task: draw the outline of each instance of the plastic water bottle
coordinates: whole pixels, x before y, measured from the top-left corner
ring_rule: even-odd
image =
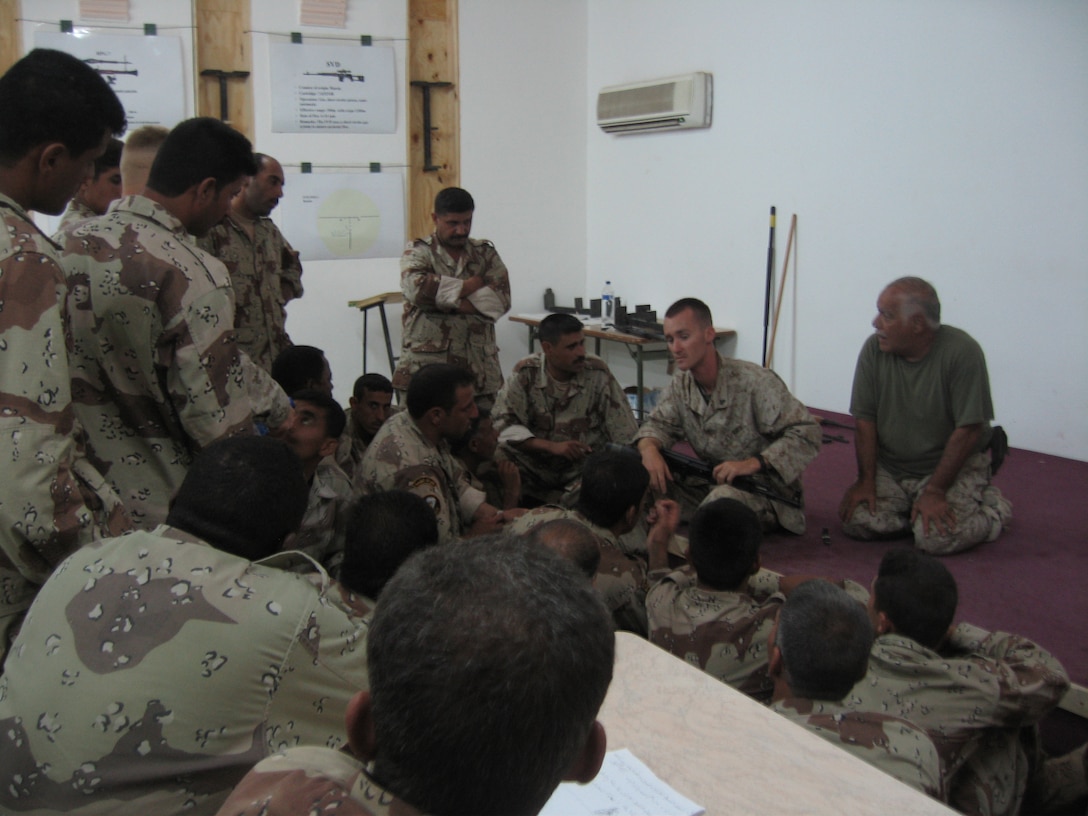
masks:
[[[606,281],[602,291],[601,302],[602,322],[605,327],[614,327],[614,291],[610,281]]]

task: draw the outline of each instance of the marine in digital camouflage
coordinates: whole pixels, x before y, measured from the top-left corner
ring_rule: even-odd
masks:
[[[872,647],[868,673],[843,701],[844,706],[855,711],[876,711],[904,719],[926,729],[939,751],[950,804],[960,812],[1004,816],[1017,814],[1027,785],[1030,761],[1022,741],[1024,728],[1030,729],[1058,703],[1070,685],[1067,673],[1053,656],[1026,638],[999,632],[992,633],[962,622],[955,628],[941,655],[906,637],[895,634],[878,635]]]
[[[416,812],[375,781],[363,765],[348,755],[322,747],[300,747],[266,758],[259,763],[241,781],[219,811],[220,816],[297,816],[301,814],[333,814],[337,816],[388,816],[396,801],[397,812],[404,816]]]
[[[681,371],[672,378],[655,409],[638,430],[637,438],[654,438],[667,448],[685,439],[698,457],[712,466],[724,461],[739,461],[761,453],[770,470],[752,477],[783,495],[802,495],[801,474],[820,451],[822,436],[819,425],[774,372],[748,362],[718,356],[718,374],[714,390],[705,401],[691,371]],[[727,485],[714,485],[702,480],[686,477],[676,480],[677,495],[689,513],[698,502],[730,497],[744,503],[759,514],[766,530],[776,524],[798,535],[805,531],[804,511]]]
[[[789,697],[771,704],[771,709],[875,767],[932,797],[945,801],[939,758],[936,748],[925,730],[905,720],[882,713],[855,711],[844,708],[840,703]]]
[[[496,429],[500,431],[501,455],[514,462],[522,473],[524,493],[545,502],[557,502],[578,486],[583,462],[546,454],[536,454],[521,450],[512,444],[532,437],[559,442],[572,440],[582,442],[599,451],[608,443],[627,445],[633,440],[638,427],[625,395],[604,361],[587,353],[584,369],[573,374],[569,382],[560,382],[548,375],[543,351],[517,362],[511,377],[502,387],[492,412]]]
[[[336,575],[344,552],[348,504],[352,496],[352,485],[345,473],[327,456],[317,466],[310,488],[306,510],[298,532],[290,535],[284,545],[284,549],[302,551],[321,564],[332,574]]]
[[[480,403],[489,407],[503,383],[494,326],[496,320],[510,309],[510,288],[507,270],[491,241],[467,238],[462,257],[455,262],[433,233],[429,238],[414,240],[401,258],[401,286],[405,300],[403,316],[402,350],[392,381],[397,391],[406,391],[412,375],[425,365],[440,362],[461,366],[473,372],[476,379],[475,390]],[[460,286],[457,282],[481,275],[488,284],[473,294],[469,299],[483,307],[481,315],[459,313]]]
[[[117,491],[139,529],[149,529],[165,520],[168,502],[182,480],[195,453],[215,441],[234,434],[255,432],[246,363],[234,340],[232,295],[229,278],[222,264],[198,248],[182,223],[157,203],[140,195],[121,198],[107,215],[81,225],[69,236],[62,262],[69,279],[68,318],[74,343],[71,358],[72,391],[76,412],[88,435],[88,454]]]
[[[361,483],[369,493],[392,490],[406,490],[422,497],[433,509],[437,520],[440,543],[448,543],[461,536],[486,497],[483,493],[472,486],[464,466],[452,454],[445,439],[435,446],[421,433],[408,412],[404,411],[394,415],[382,425],[366,452],[355,480],[357,493]]]
[[[234,292],[236,342],[261,368],[270,372],[273,362],[280,352],[292,344],[285,328],[287,302],[303,295],[302,268],[299,256],[269,217],[256,217],[253,240],[230,213],[225,219],[197,242],[199,246],[222,262],[227,267]]]
[[[82,430],[73,409],[64,320],[66,285],[56,246],[34,226],[28,213],[7,197],[0,194],[0,216],[4,221],[0,239],[0,461],[3,469],[0,479],[0,661],[7,645],[7,633],[29,606],[38,587],[70,552],[96,538],[118,535],[132,526],[120,500],[85,455]]]
[[[649,637],[651,642],[712,676],[763,703],[770,702],[774,684],[768,673],[769,653],[768,638],[785,597],[776,593],[758,600],[745,593],[704,589],[697,586],[697,578],[691,566],[674,571],[656,570],[649,575],[652,584],[646,597]]]
[[[302,744],[337,748],[346,742],[344,719],[348,699],[368,686],[365,655],[366,623],[343,612],[335,583],[315,564],[316,578],[277,569],[284,554],[253,563],[220,551],[185,532],[165,526],[87,545],[61,564],[43,587],[11,650],[0,685],[0,813],[62,812],[80,814],[212,813],[253,764],[266,756]]]
[[[633,632],[645,637],[647,633],[646,594],[648,587],[648,569],[644,553],[626,549],[622,538],[593,523],[577,510],[547,505],[532,509],[508,525],[506,529],[516,535],[524,535],[537,526],[556,519],[569,519],[585,526],[596,539],[601,558],[594,581],[594,585],[611,613],[617,629]]]

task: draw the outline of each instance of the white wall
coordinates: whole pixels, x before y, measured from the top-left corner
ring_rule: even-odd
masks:
[[[932,280],[942,298],[944,321],[973,333],[987,353],[997,415],[1015,446],[1088,460],[1088,32],[1088,4],[1059,1],[844,0],[752,2],[737,0],[590,0],[589,7],[587,115],[601,86],[697,70],[714,72],[714,124],[709,130],[615,138],[588,127],[588,291],[611,277],[620,295],[661,309],[681,294],[700,296],[714,308],[716,322],[739,329],[736,357],[760,361],[769,205],[778,206],[778,273],[784,255],[790,214],[798,213],[796,277],[791,268],[774,365],[797,395],[811,407],[846,411],[856,353],[870,329],[876,295],[885,283],[904,274]]]

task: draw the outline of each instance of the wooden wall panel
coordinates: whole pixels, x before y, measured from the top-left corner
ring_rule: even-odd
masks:
[[[220,83],[216,77],[202,76],[200,72],[206,69],[253,72],[250,42],[250,0],[195,0],[196,96],[197,115],[221,118]],[[254,137],[253,88],[252,77],[227,79],[228,122],[252,141]]]
[[[457,0],[408,0],[408,77],[410,81],[451,82],[451,88],[431,88],[431,163],[439,167],[438,171],[424,171],[423,95],[420,88],[409,85],[408,134],[409,177],[408,182],[409,237],[425,236],[433,231],[431,215],[435,196],[443,187],[460,185],[458,15]]]
[[[17,19],[20,17],[20,0],[0,0],[0,73],[4,72],[22,56],[20,29]]]

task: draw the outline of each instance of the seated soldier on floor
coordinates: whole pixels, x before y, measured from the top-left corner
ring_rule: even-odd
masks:
[[[334,811],[342,816],[398,813],[533,814],[539,812],[561,780],[591,782],[603,762],[607,737],[596,718],[611,679],[615,646],[607,611],[574,566],[544,548],[499,535],[428,548],[407,561],[381,593],[368,638],[371,691],[358,694],[348,708],[347,729],[353,756],[324,747],[298,747],[261,762],[238,786],[220,812],[223,816],[281,816]]]
[[[880,711],[906,719],[927,730],[941,755],[943,774],[951,805],[964,813],[1017,814],[1027,786],[1039,763],[1026,746],[1036,742],[1035,725],[1059,702],[1069,687],[1069,678],[1060,663],[1046,651],[1025,638],[1001,632],[988,632],[967,623],[952,626],[959,598],[955,579],[941,561],[918,550],[898,547],[883,555],[868,608],[877,636],[872,647],[867,676],[843,699],[846,707],[859,711]]]
[[[395,410],[392,405],[394,388],[388,378],[378,373],[368,373],[356,378],[352,395],[349,399],[348,423],[339,445],[336,456],[337,463],[348,476],[354,479],[356,469],[361,462],[367,448],[379,429]]]
[[[517,466],[509,460],[495,460],[498,443],[498,433],[494,426],[490,411],[479,407],[477,416],[473,419],[468,433],[462,438],[451,443],[451,452],[464,466],[474,487],[485,492],[489,503],[504,510],[518,508],[521,498],[521,477]]]
[[[330,366],[322,349],[306,345],[292,345],[280,352],[272,363],[271,376],[289,396],[301,390],[317,390],[333,396],[333,380]]]
[[[576,565],[579,569],[591,582],[595,583],[601,557],[596,538],[592,531],[587,526],[572,519],[558,518],[532,527],[526,536],[526,542],[547,547]]]
[[[924,730],[903,719],[877,711],[848,710],[841,701],[866,674],[874,632],[863,606],[846,592],[827,581],[813,579],[798,586],[782,606],[770,638],[770,674],[775,684],[771,709],[905,783],[941,800],[945,798],[937,749]]]
[[[509,526],[513,533],[527,533],[538,525],[557,519],[569,519],[584,525],[595,535],[600,555],[595,584],[612,613],[617,628],[647,636],[645,600],[647,587],[647,564],[643,553],[626,548],[622,536],[630,531],[647,515],[650,522],[649,539],[665,539],[664,548],[676,526],[666,511],[676,504],[664,499],[645,513],[649,500],[649,476],[636,453],[629,449],[608,449],[591,454],[585,461],[578,505],[573,509],[547,505],[530,510]]]
[[[638,428],[626,396],[604,361],[586,353],[582,322],[570,314],[551,314],[541,321],[538,331],[542,351],[520,361],[498,394],[493,414],[500,433],[500,458],[510,458],[521,470],[526,495],[532,498],[532,507],[546,502],[574,506],[584,457],[607,444],[629,445]]]
[[[303,551],[335,575],[343,558],[346,509],[352,495],[351,482],[331,457],[335,452],[346,421],[344,412],[331,396],[316,390],[303,390],[292,395],[294,410],[284,435],[284,441],[300,457],[310,489],[306,512],[298,532],[289,537],[284,549]]]
[[[384,423],[367,450],[356,478],[356,487],[372,493],[401,488],[422,496],[431,507],[438,522],[440,542],[446,544],[463,535],[477,535],[498,531],[513,511],[501,511],[486,501],[484,492],[473,487],[463,466],[450,452],[450,443],[466,435],[477,412],[474,396],[473,374],[465,370],[442,362],[420,368],[412,378],[407,391],[407,411],[398,413]]]
[[[43,812],[132,814],[212,812],[256,761],[299,742],[337,747],[345,743],[344,712],[353,695],[368,684],[364,655],[366,628],[336,606],[327,575],[320,589],[307,577],[276,568],[286,557],[277,553],[286,535],[297,528],[305,509],[307,489],[299,460],[282,442],[267,437],[239,436],[213,443],[196,456],[172,502],[165,525],[85,546],[70,556],[44,584],[9,655],[0,684],[0,812]]]

